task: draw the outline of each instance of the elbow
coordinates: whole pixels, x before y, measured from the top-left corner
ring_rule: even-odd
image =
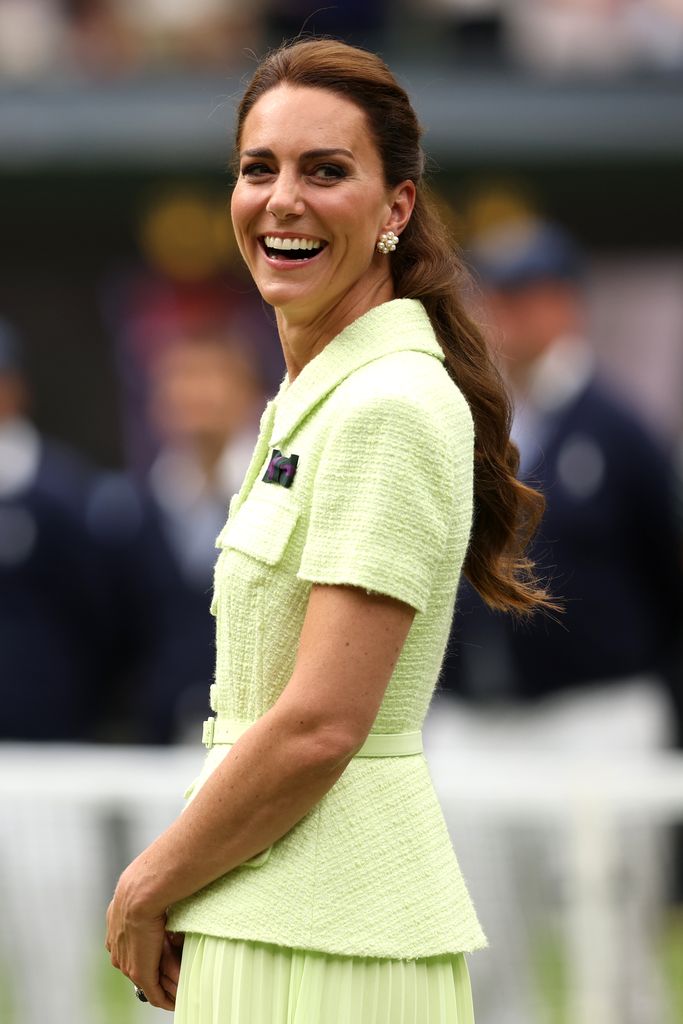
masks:
[[[311,767],[320,769],[324,771],[334,771],[345,767],[362,745],[365,737],[359,738],[352,730],[339,725],[325,725],[317,728],[309,732],[306,739],[307,755],[306,759]]]

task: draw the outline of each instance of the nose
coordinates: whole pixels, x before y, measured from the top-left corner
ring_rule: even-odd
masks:
[[[304,213],[305,205],[300,193],[299,180],[297,174],[280,171],[273,184],[266,208],[267,212],[271,214],[278,220],[283,221],[293,217],[300,216]]]

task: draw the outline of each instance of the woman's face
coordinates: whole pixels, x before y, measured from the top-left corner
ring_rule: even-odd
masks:
[[[397,189],[386,189],[379,154],[368,130],[364,113],[353,103],[324,89],[281,85],[268,91],[255,103],[245,120],[241,141],[239,176],[232,197],[232,219],[239,248],[264,299],[294,319],[312,321],[346,299],[360,302],[376,281],[390,280],[388,258],[377,253],[374,247],[381,232],[401,228],[407,219],[396,208]]]

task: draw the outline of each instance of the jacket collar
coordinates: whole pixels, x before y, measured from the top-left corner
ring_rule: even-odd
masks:
[[[445,357],[423,305],[418,299],[394,299],[369,310],[339,333],[308,363],[290,384],[287,374],[274,401],[275,413],[270,442],[271,447],[282,444],[309,412],[345,379],[358,369],[384,356],[401,351],[413,351],[424,352],[444,362]]]

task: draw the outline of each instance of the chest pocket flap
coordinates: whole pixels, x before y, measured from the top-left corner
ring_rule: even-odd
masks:
[[[282,488],[273,489],[274,493],[271,497],[264,494],[251,495],[229,520],[223,528],[216,541],[216,546],[222,548],[232,548],[270,565],[275,565],[280,561],[296,524],[300,511],[291,500],[291,495]]]

